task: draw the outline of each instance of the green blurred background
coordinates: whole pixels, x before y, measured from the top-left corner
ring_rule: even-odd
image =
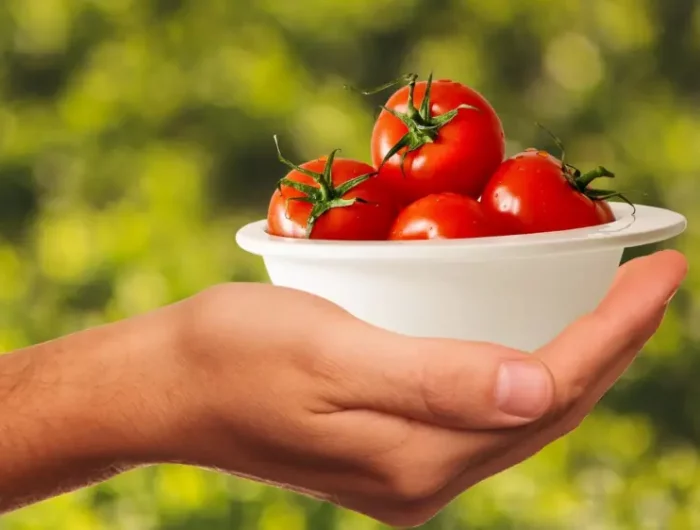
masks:
[[[618,172],[618,187],[637,202],[667,206],[689,216],[689,232],[671,243],[695,262],[700,258],[700,208],[700,3],[692,0],[487,0],[1,0],[0,13],[0,349],[6,351],[100,323],[121,318],[188,296],[211,284],[231,280],[266,280],[260,262],[236,249],[234,231],[245,221],[262,217],[270,190],[284,171],[275,159],[272,135],[278,133],[287,156],[299,162],[342,146],[344,155],[369,159],[369,136],[376,108],[388,94],[368,99],[343,89],[343,83],[370,87],[409,71],[457,79],[481,90],[501,114],[512,152],[531,145],[553,147],[532,124],[540,119],[566,141],[570,160],[583,168],[602,163]],[[472,489],[429,525],[432,529],[700,529],[700,338],[700,272],[692,265],[689,278],[644,356],[576,433],[554,444],[533,459]],[[16,512],[0,520],[0,529],[259,530],[370,530],[380,526],[365,518],[274,489],[194,469],[168,466],[128,473],[108,483]]]

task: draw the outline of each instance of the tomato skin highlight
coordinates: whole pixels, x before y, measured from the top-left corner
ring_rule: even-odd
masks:
[[[400,212],[391,230],[389,240],[455,239],[487,237],[503,234],[484,212],[479,202],[473,198],[449,192],[426,196],[410,204]]]
[[[344,199],[359,198],[367,202],[356,202],[349,206],[335,207],[322,214],[316,222],[309,236],[310,239],[347,240],[383,240],[387,238],[391,226],[398,212],[398,206],[391,190],[387,189],[386,185],[373,176],[346,193]],[[283,184],[280,189],[275,190],[269,203],[267,219],[267,232],[275,236],[294,238],[305,238],[309,216],[313,207],[310,203],[291,199],[305,197],[304,193]],[[373,167],[365,163],[349,159],[335,158],[331,172],[333,184],[338,186],[351,179],[366,174],[376,172]],[[319,188],[318,184],[311,177],[294,170],[288,173],[286,177],[291,180]],[[322,173],[326,164],[327,156],[304,163],[299,167],[318,173]]]
[[[391,185],[400,195],[405,204],[434,193],[453,192],[478,198],[489,178],[502,162],[505,151],[505,138],[501,122],[492,106],[481,94],[466,86],[450,80],[432,81],[430,100],[431,116],[442,115],[462,105],[469,105],[476,108],[461,108],[453,119],[439,129],[435,140],[407,154],[401,171],[401,154],[405,149],[391,157],[381,169],[379,177]],[[375,122],[371,142],[372,163],[378,168],[387,154],[409,130],[402,121],[383,109]],[[404,114],[407,110],[409,87],[402,87],[389,98],[385,106]],[[427,81],[416,82],[413,102],[419,107],[425,94]]]
[[[610,207],[605,201],[592,199],[574,187],[563,173],[560,160],[543,151],[527,150],[503,162],[485,187],[480,200],[486,212],[511,232],[520,234],[550,232],[594,226],[614,221],[614,216]]]

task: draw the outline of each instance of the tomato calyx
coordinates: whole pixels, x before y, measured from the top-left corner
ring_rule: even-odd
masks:
[[[600,178],[615,178],[615,174],[603,166],[599,166],[585,173],[583,173],[576,167],[566,162],[566,151],[562,141],[548,129],[537,122],[537,125],[551,137],[555,144],[560,150],[561,171],[571,186],[577,191],[594,201],[601,201],[613,198],[618,198],[635,209],[634,204],[621,193],[613,190],[596,189],[588,187],[595,181]]]
[[[594,181],[600,178],[615,178],[615,174],[604,167],[600,166],[583,174],[578,168],[563,162],[564,155],[562,152],[562,171],[570,184],[573,188],[593,201],[598,201],[607,200],[613,198],[618,198],[625,202],[634,208],[634,206],[622,193],[612,190],[598,189],[589,187]]]
[[[348,207],[358,203],[369,204],[369,202],[359,197],[349,198],[343,198],[348,192],[377,174],[377,171],[363,174],[346,181],[338,186],[333,185],[332,172],[332,167],[336,156],[340,149],[333,150],[328,156],[322,173],[311,171],[293,163],[282,155],[277,136],[275,134],[274,139],[277,151],[278,160],[292,170],[298,172],[311,178],[318,186],[311,185],[296,181],[286,176],[278,181],[277,188],[282,194],[282,187],[286,186],[296,190],[305,195],[298,197],[284,198],[287,205],[292,201],[309,203],[312,207],[307,220],[305,238],[310,238],[313,229],[318,219],[325,213],[334,208]]]
[[[417,74],[407,74],[396,80],[369,91],[359,91],[365,95],[370,95],[402,83],[408,85],[407,112],[399,112],[384,105],[381,108],[401,121],[408,129],[406,133],[386,154],[380,164],[380,168],[397,153],[401,150],[400,168],[405,177],[404,163],[408,154],[419,149],[424,145],[435,141],[439,134],[439,130],[455,118],[461,109],[470,109],[480,111],[477,107],[465,104],[460,105],[452,110],[436,116],[431,116],[431,91],[433,80],[432,72],[428,77],[425,92],[420,107],[416,108],[414,101],[415,86],[418,79]]]

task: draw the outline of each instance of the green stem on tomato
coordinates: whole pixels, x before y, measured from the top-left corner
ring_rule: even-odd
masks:
[[[396,86],[401,84],[404,85],[410,82],[412,79],[417,78],[417,74],[410,73],[409,74],[405,74],[396,79],[383,84],[377,87],[370,89],[364,90],[348,85],[344,85],[345,89],[354,91],[366,96],[373,95],[385,90]]]
[[[305,202],[311,204],[311,210],[307,219],[307,225],[305,233],[305,238],[309,239],[318,219],[328,211],[334,208],[347,207],[357,203],[367,202],[360,198],[345,199],[344,195],[378,173],[376,171],[358,176],[343,183],[338,186],[334,185],[332,175],[333,164],[336,156],[340,149],[333,150],[327,158],[322,173],[314,172],[293,163],[282,155],[277,136],[273,135],[279,161],[291,170],[296,171],[311,178],[317,186],[310,185],[293,180],[287,177],[280,179],[277,184],[277,189],[281,191],[283,186],[289,187],[303,194],[303,196],[285,199],[288,207],[290,201]]]
[[[537,121],[536,125],[544,131],[550,137],[561,152],[561,169],[564,175],[572,187],[592,200],[597,201],[610,199],[616,197],[628,204],[636,211],[634,204],[621,193],[615,191],[607,190],[592,189],[588,187],[596,180],[600,178],[615,178],[615,174],[604,167],[600,166],[583,174],[575,167],[565,162],[566,153],[564,144],[553,132]]]
[[[401,152],[400,164],[401,172],[405,175],[404,163],[407,155],[436,140],[439,134],[439,130],[455,118],[460,110],[469,109],[480,111],[479,107],[463,104],[445,113],[435,116],[431,116],[431,91],[433,83],[433,73],[428,76],[425,92],[420,105],[417,109],[414,102],[415,88],[418,78],[417,74],[407,74],[396,80],[369,91],[357,91],[363,94],[368,95],[402,83],[408,85],[407,111],[402,113],[383,105],[381,108],[401,121],[405,126],[407,131],[396,144],[388,150],[379,166],[380,170],[394,155]]]
[[[593,181],[599,178],[614,178],[615,174],[604,167],[598,165],[598,167],[590,171],[579,176],[575,179],[575,183],[578,189],[583,192]]]

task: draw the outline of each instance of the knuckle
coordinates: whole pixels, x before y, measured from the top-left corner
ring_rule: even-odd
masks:
[[[554,423],[558,437],[563,437],[573,432],[581,425],[587,415],[580,411],[578,407],[573,407],[569,406],[560,409],[552,419],[552,423]]]
[[[565,390],[560,390],[560,406],[562,409],[567,411],[575,407],[586,395],[586,384],[582,377],[581,377],[576,380],[570,382]]]
[[[574,431],[579,428],[587,416],[587,411],[585,407],[579,407],[573,407],[569,410],[568,414],[564,416],[561,422],[563,435],[566,435]]]
[[[572,415],[569,417],[564,419],[561,424],[560,436],[566,436],[573,432],[582,424],[583,418],[581,418],[576,415]]]
[[[433,462],[421,462],[414,459],[402,458],[384,465],[383,482],[386,495],[391,501],[412,504],[424,502],[434,496],[446,486],[446,476],[438,470]]]
[[[435,485],[435,481],[410,473],[406,473],[397,477],[390,485],[389,491],[391,498],[398,501],[411,503],[424,501],[432,496],[440,490]]]
[[[438,418],[454,420],[461,416],[461,401],[458,392],[465,390],[460,383],[461,374],[459,370],[449,366],[448,362],[436,356],[433,361],[426,363],[422,370],[421,379],[421,385],[422,399],[427,411],[432,415]]]
[[[570,413],[573,408],[572,404],[568,398],[559,399],[557,404],[553,407],[547,415],[550,424],[558,423],[564,420]]]

